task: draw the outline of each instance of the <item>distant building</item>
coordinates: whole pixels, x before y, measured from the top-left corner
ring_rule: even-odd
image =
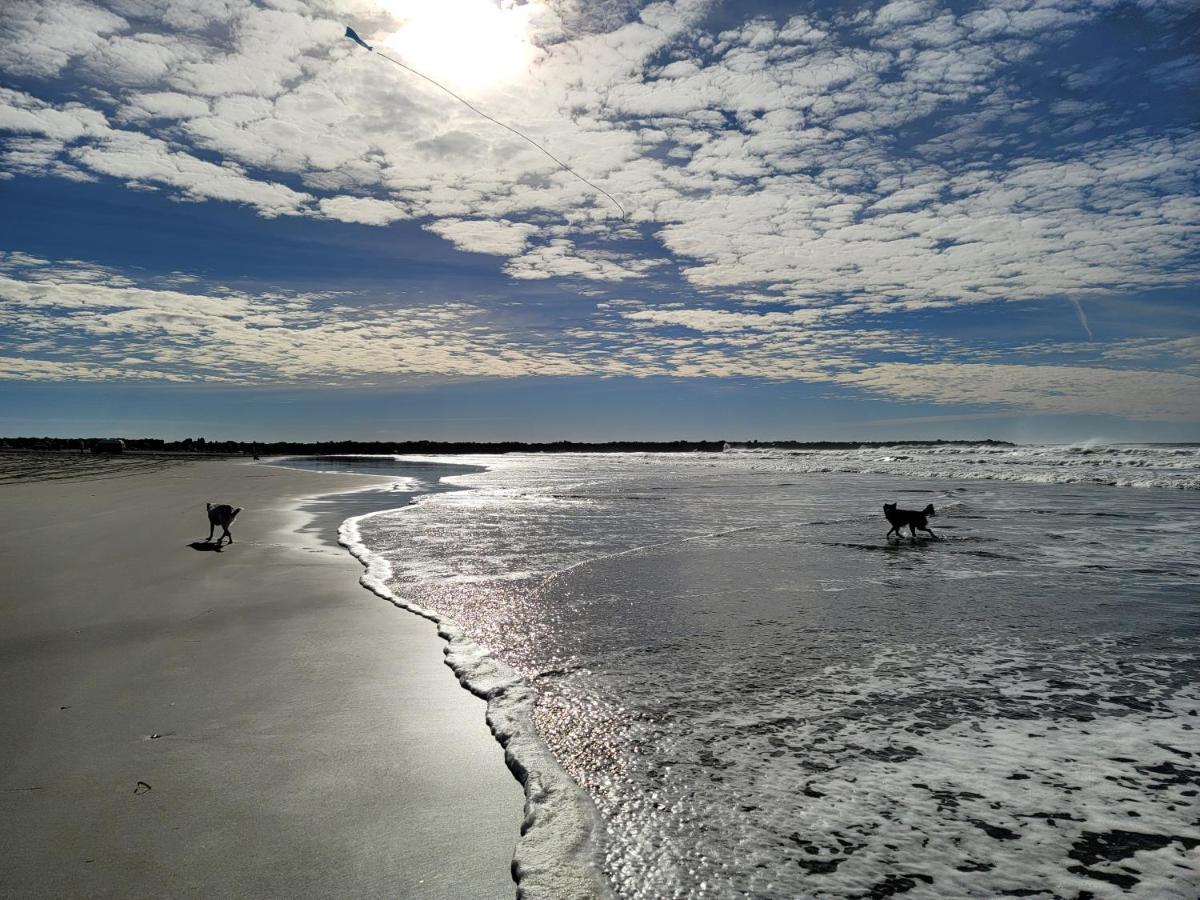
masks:
[[[123,454],[125,451],[125,442],[121,439],[100,439],[93,444],[91,450],[92,454]]]

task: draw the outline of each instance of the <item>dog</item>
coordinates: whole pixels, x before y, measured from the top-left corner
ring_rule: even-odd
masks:
[[[223,531],[217,543],[218,547],[227,536],[229,543],[233,544],[233,538],[228,528],[243,509],[224,504],[220,505],[215,505],[210,502],[205,504],[210,525],[210,533],[207,540],[211,544],[215,529],[218,525],[222,527]]]
[[[936,539],[940,539],[928,526],[928,518],[937,515],[933,504],[929,504],[921,511],[899,509],[895,503],[883,504],[884,515],[892,526],[891,530],[886,534],[889,538],[893,532],[900,538],[901,534],[900,529],[907,525],[910,529],[910,535],[915,541],[915,533],[918,528]]]

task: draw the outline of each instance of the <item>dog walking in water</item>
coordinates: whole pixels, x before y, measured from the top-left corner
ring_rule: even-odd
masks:
[[[936,539],[940,539],[928,526],[928,518],[936,515],[935,507],[931,504],[927,505],[923,511],[899,509],[895,503],[883,504],[883,512],[892,527],[887,534],[889,538],[893,532],[901,538],[900,529],[907,525],[910,529],[910,535],[915,541],[915,533],[918,528]]]
[[[223,504],[215,505],[210,502],[205,505],[210,525],[210,533],[207,540],[211,544],[215,529],[218,525],[224,530],[217,542],[218,547],[227,536],[230,544],[234,542],[229,527],[242,510],[242,508]]]

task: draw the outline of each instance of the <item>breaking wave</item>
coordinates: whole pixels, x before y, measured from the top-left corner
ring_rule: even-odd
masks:
[[[900,475],[915,477],[983,479],[1046,484],[1096,484],[1121,487],[1200,489],[1200,445],[1088,445],[1051,446],[937,445],[828,450],[750,449],[725,450],[725,455],[776,464],[784,471],[814,473],[859,473]]]

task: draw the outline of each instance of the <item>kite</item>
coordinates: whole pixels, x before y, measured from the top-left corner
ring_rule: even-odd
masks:
[[[621,203],[610,193],[581,175],[539,143],[517,129],[493,117],[475,106],[458,94],[432,78],[404,63],[387,55],[368,44],[348,25],[345,30],[345,36],[368,51],[425,80],[452,97],[478,115],[518,136],[539,150],[564,170],[612,202],[620,212],[623,221],[628,215]]]
[[[351,28],[347,26],[345,30],[345,36],[349,38],[367,50],[373,52],[374,48],[368,44]]]

